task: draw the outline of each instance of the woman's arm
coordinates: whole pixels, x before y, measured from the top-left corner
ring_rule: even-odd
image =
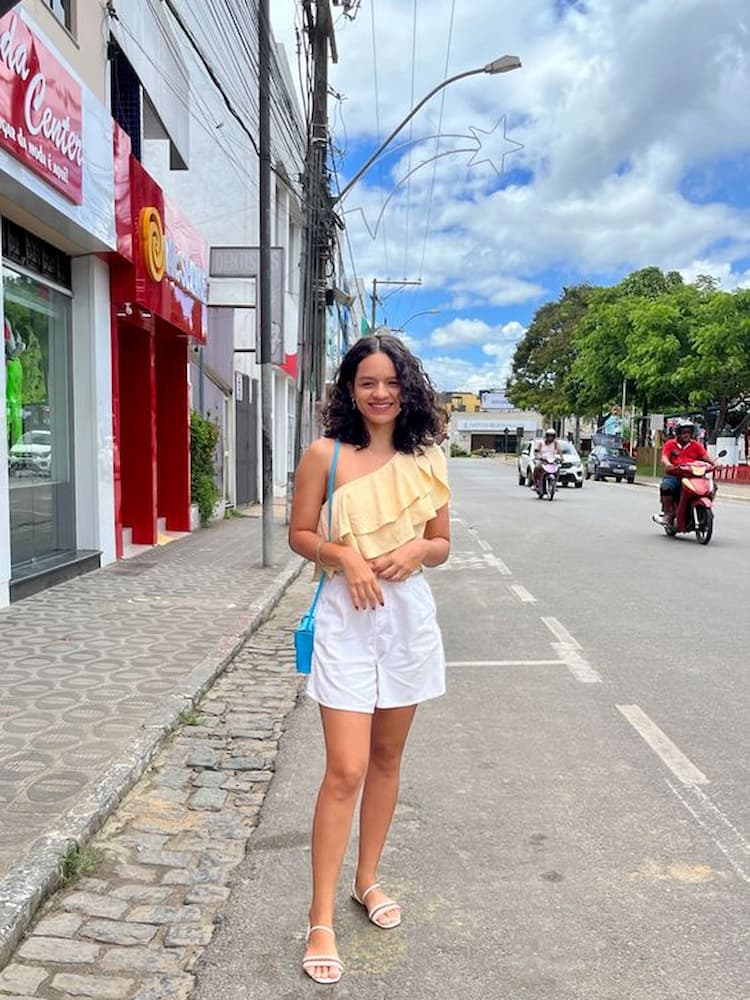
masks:
[[[379,578],[392,581],[401,581],[406,579],[422,566],[432,567],[440,565],[447,560],[450,550],[450,532],[449,509],[447,504],[437,512],[436,517],[426,523],[424,537],[415,539],[403,544],[393,551],[373,561],[372,566]]]
[[[320,439],[313,443],[299,464],[295,478],[295,487],[289,529],[289,544],[292,550],[309,560],[342,572],[346,578],[355,608],[375,607],[383,602],[382,594],[373,570],[360,554],[347,546],[322,539],[317,530],[322,506],[325,501],[330,465],[333,458],[334,442],[330,439]]]

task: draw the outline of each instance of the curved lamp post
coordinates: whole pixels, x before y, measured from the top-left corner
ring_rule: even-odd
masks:
[[[420,311],[411,316],[398,327],[392,328],[392,332],[403,331],[406,326],[414,319],[423,315],[434,315],[440,313],[442,309],[436,308],[431,308],[431,309]]]
[[[409,113],[381,144],[333,201],[334,205],[341,201],[355,184],[368,170],[395,137],[424,105],[428,101],[439,91],[454,82],[467,77],[484,73],[495,75],[521,68],[522,62],[517,56],[505,55],[479,68],[459,73],[446,79],[431,90]]]

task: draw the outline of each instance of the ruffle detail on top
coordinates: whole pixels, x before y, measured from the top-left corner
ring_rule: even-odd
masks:
[[[430,445],[420,454],[398,453],[383,466],[371,473],[344,484],[333,492],[332,541],[347,545],[361,553],[365,559],[373,559],[392,551],[401,545],[423,535],[425,526],[450,499],[446,456],[438,445]],[[328,500],[322,508],[318,531],[323,538],[328,536]]]

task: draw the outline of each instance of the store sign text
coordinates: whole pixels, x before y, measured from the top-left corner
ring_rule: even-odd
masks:
[[[0,145],[76,204],[82,204],[83,143],[82,132],[82,88],[16,14],[9,14],[0,19]]]

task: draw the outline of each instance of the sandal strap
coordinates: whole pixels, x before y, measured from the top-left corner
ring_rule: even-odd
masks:
[[[329,926],[325,925],[314,925],[308,927],[306,934],[306,941],[309,940],[310,935],[315,931],[325,931],[335,938],[335,933],[333,929]]]
[[[333,966],[343,969],[343,964],[339,958],[327,955],[314,955],[303,959],[302,966],[318,966],[322,965]]]
[[[366,898],[370,893],[376,889],[380,888],[380,883],[376,882],[363,892],[360,898],[361,903],[365,903]],[[355,890],[356,888],[356,882],[355,884]]]
[[[372,910],[368,911],[368,916],[371,921],[376,922],[378,916],[388,910],[397,910],[400,912],[401,908],[399,904],[392,900],[387,900],[382,903],[372,908]]]

